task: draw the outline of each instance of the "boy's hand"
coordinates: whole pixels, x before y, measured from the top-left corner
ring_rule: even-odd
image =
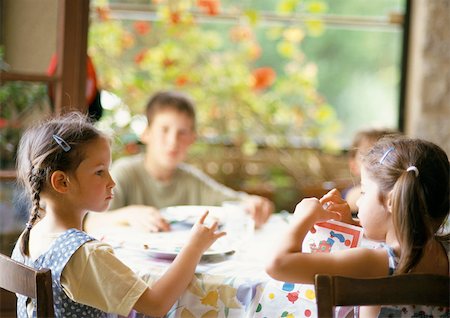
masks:
[[[274,211],[274,205],[271,201],[264,197],[255,195],[252,195],[245,199],[244,203],[246,211],[247,211],[255,222],[255,227],[257,228],[261,227],[265,223],[266,223],[269,218]]]
[[[156,208],[147,206],[139,205],[132,205],[120,209],[120,218],[119,222],[123,224],[131,227],[140,231],[149,232],[154,232],[169,231],[170,227],[169,223],[161,216],[159,211]]]
[[[218,222],[214,221],[210,227],[206,226],[205,223],[206,218],[209,212],[207,210],[194,225],[191,230],[191,236],[188,245],[191,245],[196,248],[199,248],[202,255],[219,237],[226,235],[226,232],[221,231],[217,231],[218,227]]]
[[[83,223],[84,230],[89,233],[99,231],[97,229],[109,227],[113,228],[126,226],[138,231],[147,232],[153,232],[168,231],[170,230],[170,226],[166,220],[162,217],[156,208],[142,205],[132,205],[110,211],[106,213],[88,213]]]

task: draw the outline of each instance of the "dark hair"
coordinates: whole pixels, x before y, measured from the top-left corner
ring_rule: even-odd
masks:
[[[427,141],[398,136],[389,138],[383,138],[379,140],[363,160],[363,165],[370,175],[380,188],[382,199],[386,198],[387,194],[392,191],[391,197],[393,222],[397,238],[401,247],[401,255],[396,273],[406,273],[411,271],[420,261],[425,246],[435,237],[437,232],[449,215],[449,162],[446,154],[439,146]]]
[[[169,91],[161,91],[154,94],[150,99],[147,104],[146,109],[146,113],[148,124],[149,125],[151,124],[156,114],[164,110],[174,110],[185,114],[193,120],[193,127],[195,130],[195,121],[196,117],[195,113],[194,104],[188,96],[183,94],[179,92]]]
[[[17,178],[19,183],[27,190],[31,197],[32,205],[28,222],[22,236],[20,249],[24,255],[29,255],[28,244],[30,231],[37,219],[43,217],[39,215],[41,209],[40,204],[40,194],[48,187],[52,173],[58,170],[66,172],[74,172],[85,157],[84,149],[85,145],[99,137],[104,135],[92,125],[88,117],[77,112],[73,112],[65,115],[53,118],[37,124],[27,129],[24,133],[19,143],[17,157]]]

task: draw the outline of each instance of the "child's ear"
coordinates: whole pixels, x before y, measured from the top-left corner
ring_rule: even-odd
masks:
[[[58,192],[61,193],[65,193],[68,191],[69,185],[68,176],[62,171],[58,170],[53,172],[50,178],[50,182],[53,189]]]
[[[140,135],[140,140],[143,144],[147,144],[148,140],[148,136],[150,132],[150,128],[148,125]]]
[[[392,213],[392,204],[393,206],[392,197],[392,191],[391,191],[387,194],[386,201],[386,207],[388,212],[391,213]]]

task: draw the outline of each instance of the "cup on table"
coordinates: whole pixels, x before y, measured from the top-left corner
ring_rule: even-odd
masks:
[[[224,217],[225,222],[224,229],[227,233],[226,238],[230,245],[237,251],[242,248],[249,238],[253,235],[255,226],[254,220],[251,217],[246,211],[242,203],[238,201],[224,201],[221,206],[224,208],[225,218]]]

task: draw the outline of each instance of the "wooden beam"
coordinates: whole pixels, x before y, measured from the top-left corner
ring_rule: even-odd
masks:
[[[20,73],[12,72],[0,71],[0,83],[2,83],[8,81],[16,81],[35,82],[39,82],[52,83],[58,80],[55,76],[51,76],[42,74]]]
[[[89,0],[60,0],[58,3],[58,21],[57,48],[58,64],[56,76],[60,80],[55,83],[55,113],[61,113],[76,109],[87,113],[88,106],[85,98],[86,84],[86,65],[89,6]]]
[[[16,171],[14,170],[0,170],[0,181],[12,181],[16,179]]]

